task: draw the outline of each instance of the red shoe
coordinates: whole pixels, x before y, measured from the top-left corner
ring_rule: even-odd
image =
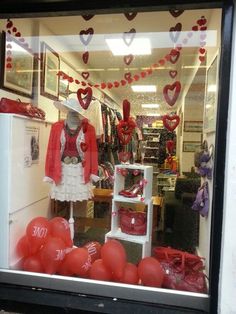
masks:
[[[129,189],[123,190],[119,192],[119,195],[121,195],[125,197],[133,198],[138,196],[138,194],[142,194],[143,190],[142,186],[139,185],[141,184],[135,184]]]

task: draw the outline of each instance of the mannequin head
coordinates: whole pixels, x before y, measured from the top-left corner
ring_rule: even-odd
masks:
[[[77,128],[80,124],[83,117],[77,112],[73,110],[69,110],[67,114],[66,121],[67,124],[69,128]]]

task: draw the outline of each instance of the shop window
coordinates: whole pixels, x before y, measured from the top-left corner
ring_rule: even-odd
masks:
[[[160,11],[129,13],[24,18],[1,20],[2,54],[0,120],[4,128],[0,136],[2,151],[0,167],[5,179],[0,191],[4,196],[2,204],[1,237],[5,239],[0,251],[0,267],[10,274],[19,274],[25,278],[25,284],[37,272],[45,279],[44,286],[48,277],[56,278],[55,289],[61,289],[60,283],[73,278],[75,290],[80,286],[81,292],[89,286],[95,294],[112,297],[114,292],[121,298],[129,298],[127,291],[132,290],[136,300],[171,303],[169,299],[163,301],[159,300],[164,292],[182,291],[186,305],[195,297],[199,300],[198,306],[203,309],[207,306],[210,253],[214,157],[221,36],[221,9]],[[93,285],[102,288],[94,292]]]

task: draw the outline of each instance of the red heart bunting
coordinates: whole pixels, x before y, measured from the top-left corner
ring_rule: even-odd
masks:
[[[181,85],[179,81],[177,81],[172,84],[173,85],[166,85],[163,89],[163,94],[166,101],[170,106],[173,106],[175,103],[178,97],[181,90]],[[174,91],[173,95],[171,96],[169,95],[169,91]]]
[[[131,21],[132,20],[136,17],[137,13],[138,12],[133,12],[129,13],[126,13],[124,14],[127,19],[127,20]]]
[[[87,64],[89,57],[89,53],[87,50],[84,54],[83,52],[82,58],[84,63]]]
[[[87,80],[90,74],[88,73],[90,72],[82,72],[81,74],[83,78]]]
[[[87,143],[83,142],[80,143],[80,147],[82,151],[82,152],[86,152],[88,148],[88,147]]]
[[[133,27],[129,32],[124,32],[123,35],[123,39],[126,45],[129,46],[130,46],[133,41],[134,37],[135,37],[136,31]]]
[[[163,123],[163,124],[169,131],[173,131],[178,125],[180,121],[180,119],[178,115],[174,114],[175,115],[165,115],[162,117]]]
[[[134,58],[135,57],[131,54],[124,56],[124,61],[126,65],[130,65]]]
[[[176,27],[171,27],[169,30],[169,35],[172,41],[172,42],[176,43],[177,42],[180,35],[180,33],[182,29],[182,24],[180,23],[178,23],[174,26]]]
[[[177,17],[181,15],[184,11],[185,10],[172,9],[168,11],[170,12],[170,14],[174,17],[176,18]]]
[[[94,33],[94,32],[93,28],[89,28],[86,30],[81,30],[79,34],[80,34],[80,39],[82,43],[86,46],[90,43],[91,40]]]
[[[113,84],[115,88],[118,88],[120,85],[121,84],[117,81],[116,80]]]
[[[126,72],[124,76],[127,81],[131,80],[131,74],[129,71],[127,74]]]
[[[126,85],[126,81],[122,79],[120,82],[122,86],[125,86]]]
[[[171,70],[170,69],[169,74],[171,78],[175,78],[177,74],[177,71],[175,70]]]
[[[80,104],[82,108],[86,110],[89,106],[91,102],[92,98],[92,88],[90,87],[88,87],[84,89],[81,88],[77,90],[77,97]],[[84,95],[84,97],[81,96]]]

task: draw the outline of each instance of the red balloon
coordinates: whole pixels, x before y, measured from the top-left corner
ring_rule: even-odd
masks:
[[[88,243],[84,245],[84,249],[85,248],[87,249],[89,254],[91,258],[91,262],[92,264],[95,260],[100,259],[101,253],[101,244],[99,242],[93,241],[92,242],[88,242]]]
[[[111,281],[112,279],[112,274],[110,270],[106,268],[102,259],[97,259],[92,265],[90,270],[89,275],[91,279],[107,281]]]
[[[138,266],[138,274],[141,280],[142,284],[146,286],[157,287],[161,287],[163,282],[164,277],[164,273],[159,261],[152,257],[146,257],[141,260]]]
[[[58,269],[57,273],[61,275],[68,276],[72,276],[73,274],[73,272],[69,271],[68,266],[67,259],[67,255],[74,249],[72,248],[67,248],[65,251],[65,256],[63,260]]]
[[[26,235],[25,235],[19,239],[16,245],[16,253],[19,258],[28,257],[31,253],[30,247],[30,243]]]
[[[66,246],[63,240],[59,238],[56,238],[50,237],[45,244],[44,244],[40,253],[41,262],[43,266],[44,272],[48,274],[54,274],[58,271],[59,267],[63,260],[65,255]]]
[[[62,217],[54,217],[49,221],[50,225],[50,227],[51,235],[54,237],[60,238],[65,242],[66,246],[71,247],[73,246],[73,242],[71,238],[70,230],[68,221]]]
[[[67,254],[65,261],[68,272],[82,277],[86,277],[91,266],[91,259],[88,253],[87,249],[83,248],[76,248]]]
[[[23,264],[23,270],[33,272],[38,272],[42,273],[43,272],[43,268],[39,257],[37,256],[30,256],[26,258]]]
[[[139,281],[138,270],[137,266],[131,263],[127,263],[124,269],[124,273],[121,279],[120,278],[120,282],[128,284],[138,284]]]
[[[30,247],[33,254],[37,252],[42,245],[46,242],[49,236],[50,232],[50,227],[49,222],[46,218],[42,217],[37,217],[33,219],[32,219],[30,223],[27,225],[26,232],[27,237],[30,243]]]
[[[119,241],[112,239],[110,240],[109,240],[102,246],[101,251],[101,257],[106,267],[113,273],[113,277],[115,280],[119,280],[122,278],[127,259],[125,250],[123,246]]]

